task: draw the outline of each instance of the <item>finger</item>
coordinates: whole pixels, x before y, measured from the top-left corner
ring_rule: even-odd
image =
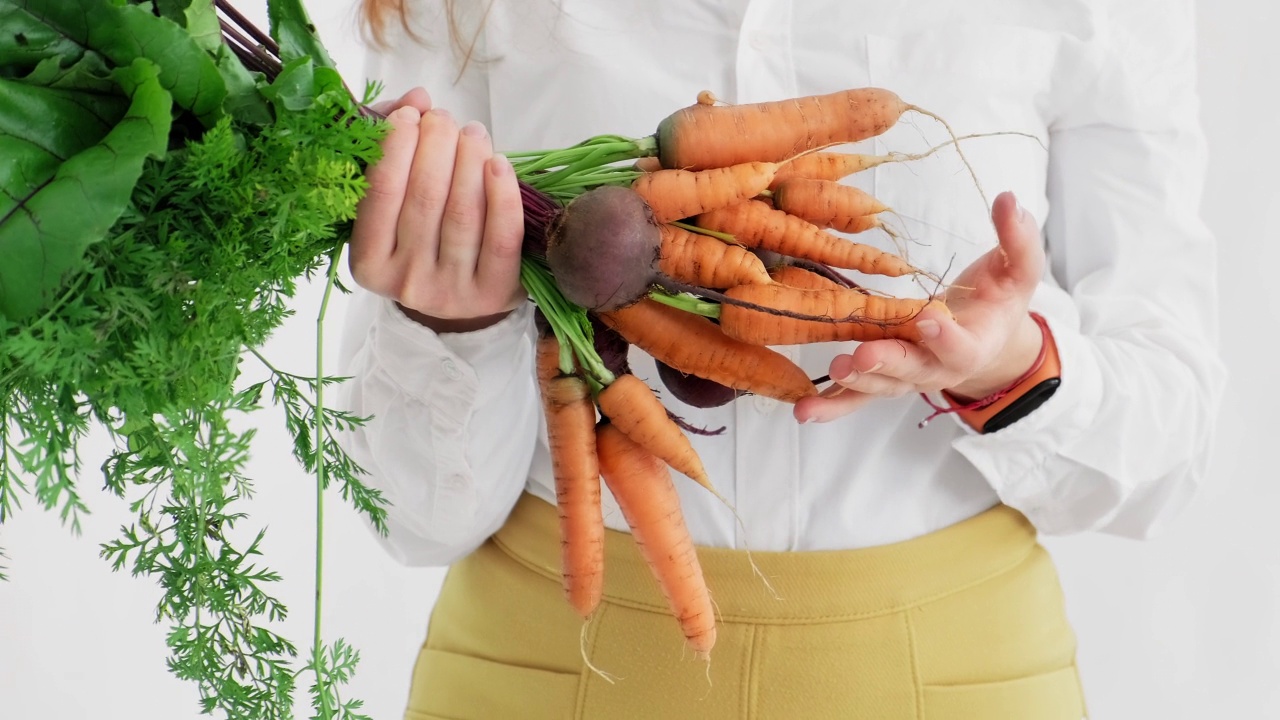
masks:
[[[874,396],[850,390],[845,390],[837,394],[806,397],[797,402],[793,410],[793,416],[801,423],[820,422],[829,422],[859,409],[873,400]]]
[[[395,110],[388,118],[392,130],[382,143],[383,157],[366,172],[368,187],[357,209],[357,216],[353,226],[350,260],[353,272],[363,272],[366,264],[379,262],[390,257],[395,251],[398,221],[402,208],[418,142],[418,126],[421,115],[412,107]]]
[[[852,356],[839,356],[837,360],[844,358],[847,362],[837,363],[834,359],[831,366],[831,377],[838,386],[848,390],[879,397],[898,397],[911,391],[914,386],[899,378],[878,372],[884,367],[882,362],[864,371],[853,370],[854,362]],[[843,370],[842,366],[847,366],[848,370],[839,373],[838,369]]]
[[[475,277],[484,230],[486,210],[485,167],[492,154],[491,143],[483,124],[472,122],[463,127],[459,136],[452,180],[440,228],[440,241],[438,253],[438,268],[458,278],[470,281]]]
[[[416,86],[397,99],[378,102],[371,106],[375,111],[387,115],[402,107],[414,107],[423,115],[432,108],[431,98],[424,88]]]
[[[1016,287],[1029,291],[1035,287],[1042,277],[1045,258],[1037,221],[1022,208],[1012,192],[1005,192],[998,196],[992,207],[992,216],[997,232],[1001,251],[1004,257],[1004,266],[1000,271],[1006,280]]]
[[[952,375],[946,380],[965,379],[980,369],[990,360],[991,348],[1003,347],[1009,332],[1004,326],[1007,313],[1000,312],[999,308],[987,308],[966,315],[966,327],[949,314],[932,308],[925,308],[917,318],[916,325],[921,337],[923,349],[933,356]]]
[[[447,111],[437,108],[423,115],[419,130],[419,137],[409,181],[405,203],[398,224],[399,243],[396,252],[420,255],[433,269],[438,253],[440,227],[451,186],[459,133],[456,123]]]
[[[915,387],[936,382],[944,369],[931,352],[922,346],[899,340],[881,340],[861,343],[851,355],[840,355],[833,359],[829,367],[829,374],[837,383],[853,385],[865,375],[879,375]]]
[[[486,164],[485,180],[486,200],[486,214],[484,232],[477,273],[478,284],[490,288],[511,288],[514,294],[513,303],[523,296],[519,282],[520,259],[524,232],[524,216],[520,190],[510,163],[505,156],[496,153]]]

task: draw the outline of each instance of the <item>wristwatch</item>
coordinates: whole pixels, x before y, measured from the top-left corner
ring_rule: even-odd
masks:
[[[1025,417],[1039,407],[1055,393],[1060,384],[1060,363],[1055,341],[1043,317],[1036,313],[1030,313],[1041,329],[1043,340],[1042,350],[1036,364],[1013,385],[995,394],[989,403],[960,401],[944,390],[943,394],[959,417],[981,434],[988,434],[1000,430]]]

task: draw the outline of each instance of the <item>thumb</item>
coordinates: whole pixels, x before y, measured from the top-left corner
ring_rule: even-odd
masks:
[[[1003,267],[997,270],[1009,281],[1022,288],[1034,288],[1042,278],[1045,259],[1044,250],[1036,219],[1022,208],[1012,192],[1004,192],[996,198],[992,208],[992,217],[998,236],[1000,253],[1003,257]]]

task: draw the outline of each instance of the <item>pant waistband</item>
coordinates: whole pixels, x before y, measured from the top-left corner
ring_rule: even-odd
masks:
[[[776,596],[752,570],[746,551],[698,546],[697,551],[702,570],[722,621],[776,624],[848,621],[900,611],[958,591],[998,575],[1024,562],[1038,545],[1034,528],[1020,512],[1002,504],[966,520],[930,534],[902,542],[852,550],[787,552],[750,552],[750,557],[775,590]],[[516,561],[555,582],[560,583],[561,551],[558,515],[554,506],[526,492],[492,540]],[[607,529],[605,541],[604,597],[612,603],[667,614],[668,607],[630,534]]]

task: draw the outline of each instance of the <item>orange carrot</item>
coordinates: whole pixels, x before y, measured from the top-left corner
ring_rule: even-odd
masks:
[[[554,334],[549,332],[539,336],[535,348],[536,373],[541,387],[555,378],[563,374],[559,366],[559,344]]]
[[[678,495],[669,473],[661,460],[637,444],[613,424],[603,423],[597,431],[597,447],[601,472],[631,530],[640,552],[654,576],[690,647],[701,657],[705,657],[715,645],[716,628],[714,611],[693,542],[683,518]]]
[[[758,257],[741,246],[730,244],[703,234],[694,233],[672,225],[663,225],[661,229],[662,235],[662,247],[659,265],[660,270],[667,275],[682,282],[706,288],[720,289],[742,284],[770,282],[763,264]]]
[[[691,217],[701,213],[739,203],[755,196],[768,188],[778,165],[761,162],[749,162],[737,165],[694,172],[680,169],[663,169],[643,175],[633,182],[632,187],[650,206],[658,222],[665,223]]]
[[[792,265],[780,265],[769,270],[770,277],[777,283],[800,289],[820,290],[845,289],[834,281],[804,268]]]
[[[891,237],[896,237],[896,234],[889,230],[883,223],[879,215],[865,215],[865,216],[849,218],[841,225],[827,225],[828,228],[835,229],[846,233],[855,234],[878,228],[884,229]]]
[[[562,581],[568,602],[584,619],[595,610],[602,598],[605,530],[602,514],[599,465],[595,444],[596,413],[587,384],[581,377],[560,375],[558,366],[559,348],[554,336],[548,335],[538,341],[537,355],[540,384],[559,515],[562,553]]]
[[[601,319],[634,345],[643,349],[656,359],[681,372],[714,381],[725,386],[793,403],[801,398],[816,394],[816,389],[804,371],[784,356],[760,345],[745,343],[727,337],[711,320],[646,299],[628,307],[601,315]]]
[[[939,300],[888,297],[864,294],[855,289],[831,289],[819,290],[799,289],[776,283],[769,285],[748,285],[729,289],[724,294],[731,298],[773,308],[784,309],[810,316],[831,318],[834,322],[785,318],[734,305],[721,304],[720,325],[725,334],[741,341],[764,345],[783,345],[852,340],[860,341],[895,338],[918,342],[920,337],[913,321],[923,308],[932,304],[945,310],[945,305]]]
[[[773,102],[728,106],[695,104],[675,112],[660,123],[658,130],[659,156],[664,167],[694,170],[733,165],[751,161],[778,162],[806,151],[836,144],[854,142],[881,134],[894,125],[904,112],[916,109],[888,90],[876,88],[863,88]]]
[[[646,384],[632,374],[619,376],[598,394],[597,401],[603,414],[627,436],[674,468],[714,492],[702,463],[689,440],[678,426],[668,415],[666,409]]]
[[[872,155],[832,152],[813,152],[797,156],[781,164],[769,189],[773,189],[786,180],[796,178],[822,179],[835,181],[855,173],[895,160],[893,155]]]
[[[815,179],[835,180],[885,164],[914,161],[924,159],[945,148],[964,140],[1005,135],[1023,136],[1040,141],[1035,135],[1014,131],[999,132],[969,134],[940,144],[920,153],[913,154],[894,152],[883,155],[831,152],[810,152],[798,155],[780,165],[770,189],[789,178],[800,177]]]
[[[777,186],[773,193],[773,204],[775,208],[819,226],[846,232],[856,232],[871,227],[864,218],[890,209],[873,196],[855,187],[834,181],[794,178]]]
[[[755,200],[750,200],[745,203],[699,215],[695,222],[700,227],[733,235],[737,241],[749,247],[769,250],[793,257],[809,259],[830,266],[895,277],[920,272],[901,258],[869,245],[858,243],[835,236],[808,222]]]

